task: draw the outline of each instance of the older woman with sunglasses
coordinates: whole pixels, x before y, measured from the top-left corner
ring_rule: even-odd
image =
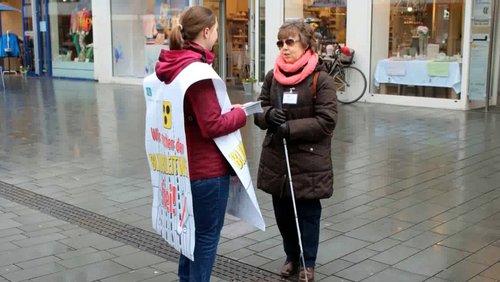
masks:
[[[257,187],[271,195],[277,224],[282,237],[286,260],[281,270],[281,275],[285,277],[291,276],[300,270],[299,277],[301,281],[313,281],[315,264],[319,245],[321,206],[320,199],[331,197],[333,192],[333,173],[331,157],[331,139],[337,122],[336,92],[333,80],[327,73],[317,53],[317,41],[312,27],[302,21],[294,21],[283,24],[279,29],[277,46],[280,52],[275,62],[274,68],[266,76],[259,98],[262,102],[264,112],[255,115],[255,124],[262,129],[267,131],[263,143],[258,172]],[[300,265],[301,257],[288,176],[283,141],[284,137],[286,139],[303,249],[305,267]]]

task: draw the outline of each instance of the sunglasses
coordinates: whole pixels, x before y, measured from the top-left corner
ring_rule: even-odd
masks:
[[[281,49],[282,47],[283,49],[284,44],[285,44],[290,47],[294,45],[294,44],[299,41],[298,40],[290,39],[291,38],[283,40],[278,40],[276,43],[277,47]]]

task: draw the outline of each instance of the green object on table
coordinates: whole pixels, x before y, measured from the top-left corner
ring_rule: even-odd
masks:
[[[449,76],[449,62],[428,62],[427,65],[427,70],[428,76],[447,77]]]

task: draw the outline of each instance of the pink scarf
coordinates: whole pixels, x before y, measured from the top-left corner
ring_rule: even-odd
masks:
[[[319,59],[318,55],[310,50],[307,50],[294,64],[286,63],[284,59],[281,54],[277,58],[274,65],[274,77],[280,84],[285,85],[293,85],[297,84],[302,81],[310,75],[315,69]],[[281,71],[288,73],[294,73],[298,71],[301,67],[304,67],[302,71],[298,73],[288,77],[284,75]]]

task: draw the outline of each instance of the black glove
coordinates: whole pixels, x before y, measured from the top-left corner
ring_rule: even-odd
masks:
[[[279,127],[278,125],[276,133],[280,138],[283,138],[288,139],[289,137],[290,132],[289,127],[287,122],[283,122]]]
[[[279,109],[274,108],[270,109],[266,117],[267,122],[273,125],[278,126],[286,122],[286,115],[284,111],[280,109]]]

